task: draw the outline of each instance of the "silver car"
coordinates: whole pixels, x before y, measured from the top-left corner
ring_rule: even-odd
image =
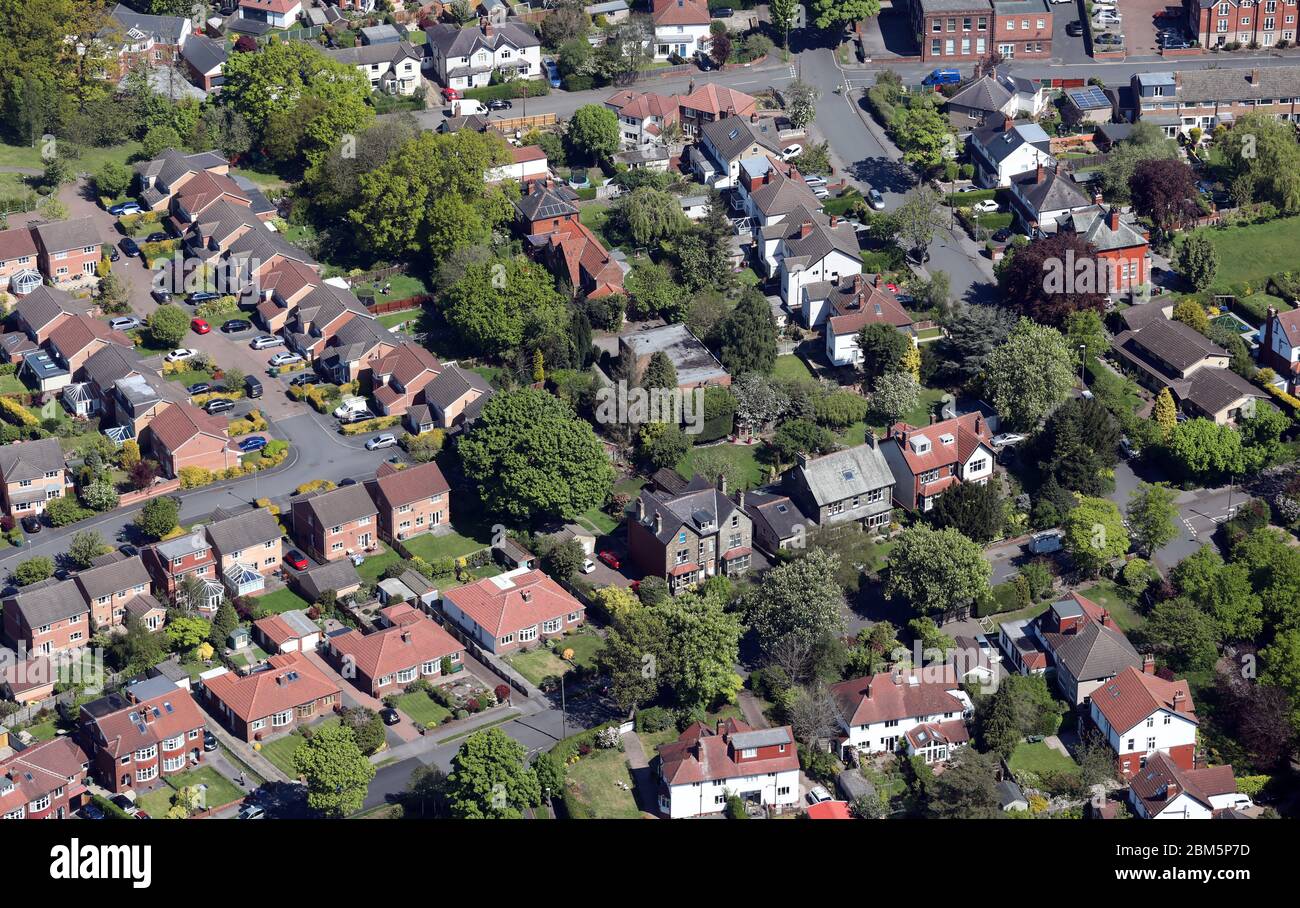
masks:
[[[255,350],[262,350],[274,347],[283,346],[285,342],[283,338],[273,335],[261,335],[250,340],[250,347]]]
[[[398,443],[395,435],[388,433],[384,433],[373,437],[367,441],[365,446],[367,450],[374,451],[394,446]]]

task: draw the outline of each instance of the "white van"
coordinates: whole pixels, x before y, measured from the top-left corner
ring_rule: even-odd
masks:
[[[1028,550],[1033,554],[1048,554],[1060,551],[1063,547],[1062,534],[1053,530],[1034,534],[1027,545]]]
[[[338,407],[333,411],[333,415],[337,418],[342,418],[352,413],[368,411],[368,405],[365,398],[357,396],[351,396],[343,399]]]

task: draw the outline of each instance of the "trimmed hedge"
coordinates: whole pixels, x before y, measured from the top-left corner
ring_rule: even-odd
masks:
[[[377,430],[390,428],[400,423],[402,416],[390,415],[341,426],[340,431],[347,436],[351,436]]]
[[[539,80],[518,80],[464,90],[462,94],[464,98],[486,102],[492,100],[504,100],[528,97],[541,97],[550,94],[550,86],[548,81],[541,79]]]

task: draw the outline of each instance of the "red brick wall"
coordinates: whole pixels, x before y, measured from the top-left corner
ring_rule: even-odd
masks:
[[[77,646],[85,646],[89,643],[91,632],[88,614],[76,616],[76,620],[65,619],[52,623],[49,631],[40,634],[36,629],[30,628],[21,620],[17,609],[5,608],[4,613],[4,628],[6,638],[16,646],[20,644],[24,645],[29,653],[44,652],[43,646],[49,642],[51,654]],[[72,639],[74,634],[81,634],[79,639]]]

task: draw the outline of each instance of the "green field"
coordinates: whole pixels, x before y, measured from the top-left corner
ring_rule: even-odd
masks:
[[[278,614],[295,609],[308,609],[311,604],[287,588],[283,588],[256,598],[256,607],[258,611],[267,614]]]
[[[120,145],[100,147],[77,147],[78,157],[71,159],[73,171],[95,173],[108,161],[116,161],[124,164],[133,156],[139,154],[141,147],[139,143],[134,141]],[[44,163],[41,158],[41,147],[35,146],[0,143],[0,166],[30,168],[39,170],[44,168]],[[72,147],[70,142],[61,142],[59,146],[64,154]]]
[[[1031,743],[1021,742],[1016,748],[1008,762],[1013,773],[1025,771],[1040,774],[1046,772],[1077,772],[1079,767],[1071,758],[1050,747],[1044,742]]]
[[[544,645],[529,652],[513,654],[506,659],[517,671],[534,684],[540,684],[544,677],[566,674],[575,667],[590,667],[594,665],[595,656],[604,645],[603,639],[595,633],[588,632],[575,634],[564,638],[558,649],[562,653],[564,649],[574,649],[573,666],[566,662]]]
[[[1300,216],[1280,219],[1265,223],[1206,230],[1218,254],[1218,270],[1211,290],[1222,292],[1237,284],[1249,284],[1252,288],[1261,289],[1267,277],[1279,271],[1294,270],[1297,260],[1296,251],[1300,246]]]
[[[777,356],[776,364],[772,374],[774,378],[786,380],[813,380],[813,374],[803,360],[795,354]]]
[[[637,819],[641,814],[633,793],[634,783],[623,753],[615,749],[594,751],[567,768],[565,784],[569,797],[587,806],[596,819]]]
[[[1143,616],[1137,613],[1125,598],[1114,582],[1103,580],[1088,588],[1079,590],[1080,594],[1102,606],[1108,610],[1116,623],[1125,633],[1130,633],[1140,627],[1145,622]]]
[[[451,715],[450,711],[432,699],[427,693],[418,690],[413,692],[401,695],[398,699],[396,708],[407,716],[417,725],[427,727],[436,727],[447,717]]]

